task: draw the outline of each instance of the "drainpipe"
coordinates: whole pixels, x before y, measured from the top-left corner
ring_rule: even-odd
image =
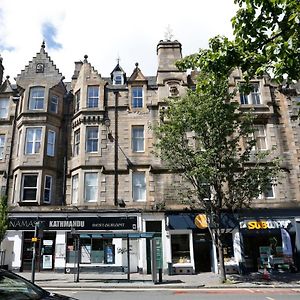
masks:
[[[115,117],[115,124],[114,143],[114,205],[117,206],[118,206],[118,100],[119,94],[117,90],[115,93],[114,91],[115,97],[115,105],[114,109]]]
[[[17,97],[13,97],[13,101],[16,101],[15,111],[13,121],[12,128],[12,132],[11,145],[10,150],[8,163],[7,170],[7,174],[5,191],[5,195],[7,198],[8,199],[9,181],[10,177],[12,160],[13,150],[15,142],[16,123],[17,114],[18,110],[20,96]]]

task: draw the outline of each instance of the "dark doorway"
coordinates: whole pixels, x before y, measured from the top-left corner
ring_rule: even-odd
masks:
[[[199,234],[194,234],[194,251],[195,271],[196,273],[205,272],[211,272],[211,253],[212,245],[209,234],[207,233]]]

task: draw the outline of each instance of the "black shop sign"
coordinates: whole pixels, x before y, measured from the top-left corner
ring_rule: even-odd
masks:
[[[70,230],[73,228],[76,230],[91,230],[95,231],[100,230],[137,230],[137,217],[133,216],[128,217],[64,217],[41,217],[37,218],[23,217],[13,217],[9,218],[9,230],[34,230],[36,222],[42,223],[44,230]]]

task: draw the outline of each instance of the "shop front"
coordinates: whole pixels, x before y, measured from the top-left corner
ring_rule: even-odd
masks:
[[[258,218],[246,219],[240,222],[240,230],[242,238],[244,267],[248,271],[257,271],[266,269],[281,270],[295,270],[296,235],[296,231],[294,219],[270,217],[267,218]]]
[[[77,266],[78,262],[81,268],[94,269],[101,270],[107,268],[107,270],[123,270],[128,267],[127,261],[129,256],[127,254],[128,248],[130,253],[130,272],[136,272],[139,267],[139,243],[141,238],[146,237],[139,233],[140,216],[136,215],[123,215],[119,216],[111,215],[72,215],[50,216],[50,214],[41,214],[34,216],[19,215],[15,214],[10,216],[9,221],[9,229],[7,233],[7,239],[13,246],[13,254],[10,259],[12,262],[11,268],[23,271],[31,270],[32,257],[34,246],[37,254],[36,260],[37,262],[36,267],[37,271],[52,270],[66,272],[70,271]],[[35,224],[39,224],[38,231]],[[130,244],[127,243],[130,238]]]

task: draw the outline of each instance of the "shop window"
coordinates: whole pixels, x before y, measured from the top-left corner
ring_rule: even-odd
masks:
[[[171,244],[172,258],[172,262],[173,264],[180,263],[189,263],[191,262],[190,253],[189,238],[189,234],[177,234],[175,235],[171,235]]]
[[[223,242],[223,246],[224,262],[228,262],[234,259],[233,243],[232,234],[233,233],[223,233],[222,236]]]
[[[85,264],[91,264],[95,263],[99,264],[113,264],[115,261],[115,247],[112,243],[112,239],[105,239],[93,237],[86,237],[80,239],[80,244],[81,254],[80,263]],[[74,238],[68,233],[67,242],[67,263],[74,263],[76,260],[76,244]]]

